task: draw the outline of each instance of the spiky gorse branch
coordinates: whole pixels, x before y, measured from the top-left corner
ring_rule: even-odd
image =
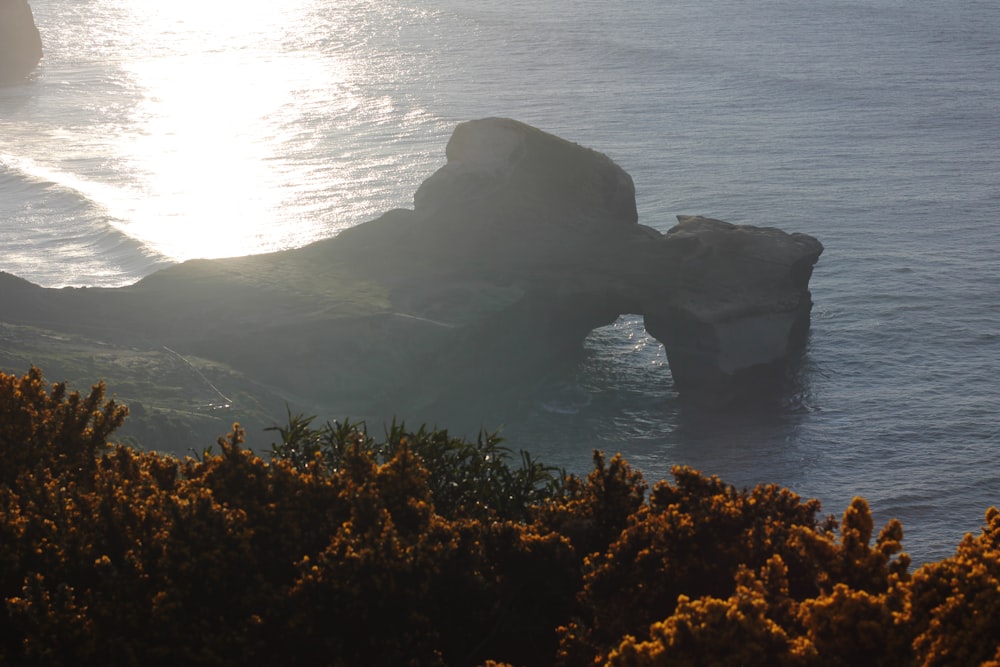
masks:
[[[597,455],[587,478],[565,477],[522,454],[519,462],[490,434],[469,443],[438,430],[391,427],[380,442],[349,421],[313,428],[312,419],[291,415],[268,459],[246,448],[240,427],[198,458],[179,459],[108,444],[107,438],[124,417],[124,408],[104,399],[102,384],[83,399],[57,384],[50,393],[34,368],[24,377],[0,376],[0,664],[21,665],[502,665],[1000,665],[1000,511],[990,509],[982,535],[966,537],[953,556],[910,573],[899,523],[892,521],[876,536],[867,502],[855,498],[839,521],[819,516],[820,505],[772,484],[741,490],[682,466],[650,490],[623,458]]]
[[[68,392],[65,382],[53,385],[50,393],[40,369],[33,367],[22,377],[0,373],[0,450],[3,454],[3,463],[0,469],[0,484],[10,485],[18,475],[43,463],[68,468],[79,466],[89,469],[94,465],[96,454],[106,446],[107,437],[124,422],[128,410],[113,400],[105,402],[105,386],[103,382],[96,383],[85,398],[77,392]]]

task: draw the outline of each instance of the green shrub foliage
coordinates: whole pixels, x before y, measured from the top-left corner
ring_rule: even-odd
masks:
[[[953,556],[910,572],[899,522],[891,521],[876,535],[867,502],[855,498],[839,520],[821,517],[819,504],[772,484],[741,490],[682,466],[650,489],[624,459],[595,453],[593,471],[585,478],[570,477],[503,448],[494,434],[469,442],[439,430],[391,425],[380,442],[350,421],[314,426],[314,418],[291,414],[268,458],[247,449],[240,427],[196,458],[179,459],[108,443],[127,413],[96,385],[87,397],[45,383],[34,367],[23,377],[0,375],[0,664],[8,665],[845,665],[1000,665],[1000,511],[990,508],[982,534],[965,538]]]

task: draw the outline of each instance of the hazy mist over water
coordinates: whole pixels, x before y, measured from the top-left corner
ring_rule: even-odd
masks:
[[[502,425],[511,446],[528,448],[542,460],[585,472],[593,448],[622,452],[654,482],[682,462],[741,486],[774,481],[822,500],[827,511],[841,513],[854,494],[868,497],[880,522],[899,516],[907,532],[904,543],[918,561],[942,557],[1000,501],[1000,239],[1000,5],[984,0],[773,2],[700,1],[608,3],[589,1],[512,2],[299,0],[276,3],[111,0],[31,1],[46,57],[29,83],[0,88],[0,269],[45,285],[125,285],[173,261],[255,253],[299,246],[411,203],[416,186],[444,162],[444,147],[456,122],[491,115],[510,116],[610,155],[635,178],[640,221],[666,231],[678,214],[695,214],[813,234],[827,246],[813,277],[813,327],[800,392],[772,411],[723,417],[680,409],[660,345],[645,334],[638,318],[627,318],[590,336],[579,367],[528,389],[507,415],[491,415],[488,429]]]

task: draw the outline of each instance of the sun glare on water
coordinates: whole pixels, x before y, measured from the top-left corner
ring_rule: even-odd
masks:
[[[274,249],[273,229],[283,209],[292,204],[300,174],[293,173],[282,158],[287,141],[306,142],[294,128],[299,100],[319,88],[327,89],[346,76],[345,64],[285,48],[287,15],[301,13],[308,0],[239,2],[232,0],[149,2],[142,0],[122,0],[132,25],[122,27],[133,43],[120,67],[140,97],[127,131],[122,133],[118,149],[122,163],[134,176],[134,196],[122,224],[163,254],[176,259],[241,255]],[[283,239],[296,234],[286,231]]]

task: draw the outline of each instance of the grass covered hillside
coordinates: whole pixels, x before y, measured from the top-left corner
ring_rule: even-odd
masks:
[[[488,433],[471,443],[440,432],[394,425],[378,440],[360,424],[326,423],[295,415],[273,433],[275,442],[246,447],[239,427],[212,447],[184,442],[202,454],[183,459],[111,444],[127,413],[97,385],[85,396],[45,382],[38,368],[22,376],[0,374],[0,665],[854,665],[1000,665],[1000,510],[989,508],[982,534],[965,537],[952,557],[911,570],[897,520],[876,531],[867,503],[857,497],[838,520],[821,514],[819,503],[772,484],[741,490],[682,466],[651,488],[623,459],[595,453],[592,472],[584,479],[566,475],[504,448]]]

